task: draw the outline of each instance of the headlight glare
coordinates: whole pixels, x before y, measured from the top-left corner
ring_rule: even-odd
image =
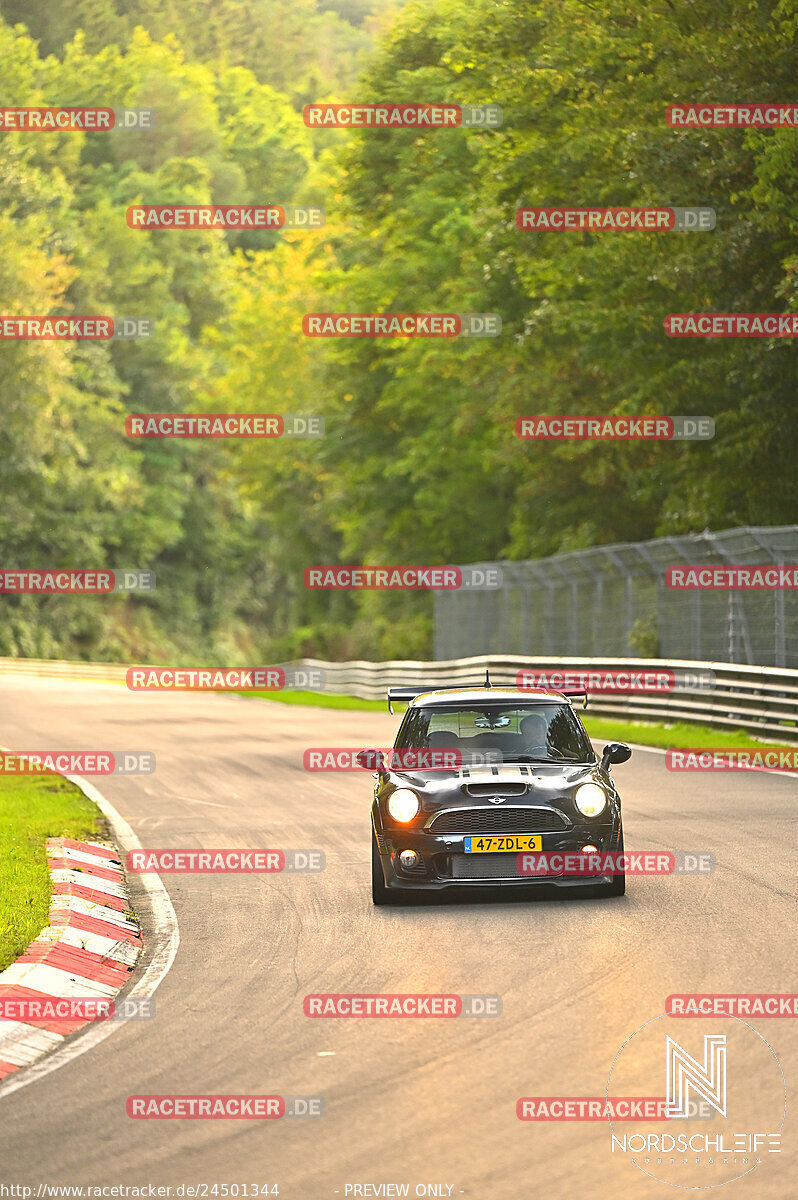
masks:
[[[574,798],[577,809],[585,816],[591,818],[598,816],[605,808],[607,804],[607,797],[604,789],[594,783],[586,783],[577,788]]]
[[[408,788],[399,788],[390,795],[387,804],[388,812],[395,821],[402,823],[410,822],[417,814],[420,806],[418,796]]]

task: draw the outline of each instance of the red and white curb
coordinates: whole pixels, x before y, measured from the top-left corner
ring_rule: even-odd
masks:
[[[79,842],[69,839],[48,839],[46,846],[51,879],[53,884],[48,926],[0,976],[0,1001],[44,1001],[74,997],[112,1000],[127,983],[143,944],[139,926],[132,913],[122,866],[115,847],[96,842]],[[43,1017],[30,1021],[0,1020],[0,1081],[59,1046],[73,1031],[91,1023],[82,1017]]]

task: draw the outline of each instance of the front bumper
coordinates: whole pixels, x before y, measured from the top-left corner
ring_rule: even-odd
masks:
[[[448,889],[510,887],[534,888],[549,887],[566,890],[612,882],[613,875],[546,875],[519,873],[515,865],[517,852],[494,854],[466,854],[465,849],[466,834],[448,833],[437,835],[426,829],[399,829],[381,825],[379,809],[375,804],[372,816],[386,887],[399,890],[440,891]],[[620,850],[621,815],[615,813],[610,821],[575,824],[566,829],[541,834],[542,852],[575,853],[588,843],[601,851]],[[405,870],[399,861],[398,852],[407,849],[415,850],[421,857],[421,867]]]

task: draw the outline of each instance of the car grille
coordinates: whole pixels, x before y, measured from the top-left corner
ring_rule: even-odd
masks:
[[[488,808],[449,810],[440,813],[432,819],[428,830],[435,834],[458,834],[531,833],[547,831],[556,831],[567,828],[569,823],[563,815],[553,810],[520,806],[501,808],[492,806]]]
[[[519,871],[517,865],[518,853],[487,853],[485,854],[455,854],[451,856],[452,878],[458,880],[489,879],[505,879],[510,878],[529,879],[531,875]]]

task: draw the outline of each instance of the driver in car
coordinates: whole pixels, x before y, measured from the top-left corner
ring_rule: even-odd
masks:
[[[546,717],[541,713],[532,713],[522,719],[519,725],[523,748],[523,753],[537,757],[547,757],[549,749],[547,740],[548,724]]]

